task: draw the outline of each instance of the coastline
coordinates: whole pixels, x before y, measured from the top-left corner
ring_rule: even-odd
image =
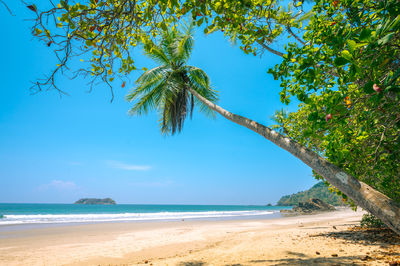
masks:
[[[327,232],[344,230],[358,223],[363,213],[362,211],[354,212],[349,209],[310,215],[269,219],[204,221],[139,222],[106,223],[60,226],[0,232],[0,265],[161,265],[230,265],[234,264],[249,265],[294,265],[314,262],[323,265],[332,265],[332,263],[363,263],[361,257],[373,253],[376,246],[357,243],[349,244],[342,241],[324,236]]]
[[[96,205],[74,204],[30,204],[0,203],[0,212],[3,216],[0,220],[0,231],[9,225],[21,225],[21,227],[44,227],[47,223],[50,227],[54,224],[86,224],[106,222],[135,222],[164,221],[197,220],[205,220],[238,219],[247,218],[252,219],[256,218],[263,219],[272,218],[280,216],[279,210],[292,209],[288,206],[236,205],[158,205],[123,204],[115,205]]]

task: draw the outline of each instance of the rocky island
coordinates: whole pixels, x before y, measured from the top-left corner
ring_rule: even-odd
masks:
[[[307,202],[299,202],[297,206],[294,206],[292,210],[280,210],[281,213],[288,214],[312,214],[320,212],[333,211],[337,209],[333,206],[319,199],[314,198],[310,198]]]
[[[113,199],[109,198],[100,199],[96,198],[82,198],[75,202],[74,204],[78,204],[95,205],[115,205],[116,203]]]

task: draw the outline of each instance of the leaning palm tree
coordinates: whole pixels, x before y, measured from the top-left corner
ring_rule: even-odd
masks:
[[[147,43],[144,48],[146,54],[162,65],[147,71],[136,81],[137,85],[127,96],[127,100],[135,102],[129,113],[141,115],[151,110],[157,110],[160,114],[161,132],[173,134],[182,130],[182,126],[188,114],[192,114],[194,106],[198,105],[201,111],[209,113],[216,112],[224,117],[257,133],[289,152],[301,160],[329,182],[343,192],[358,205],[376,216],[400,235],[400,205],[383,194],[355,178],[309,149],[289,138],[263,125],[245,117],[230,112],[215,104],[217,100],[216,92],[211,89],[209,79],[203,70],[198,68],[186,65],[193,47],[192,27],[188,27],[183,34],[177,31],[168,31],[163,34],[159,44]]]

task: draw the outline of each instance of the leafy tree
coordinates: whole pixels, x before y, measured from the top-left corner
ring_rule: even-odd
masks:
[[[34,90],[51,89],[56,89],[61,93],[66,93],[58,87],[56,81],[57,75],[72,71],[76,76],[81,75],[91,79],[91,87],[100,80],[112,87],[112,82],[117,78],[123,78],[133,71],[141,68],[136,65],[133,56],[135,47],[159,36],[160,32],[176,27],[180,20],[189,17],[199,27],[204,27],[204,32],[209,33],[220,30],[233,40],[238,39],[242,45],[239,47],[247,54],[262,54],[264,49],[282,57],[283,53],[267,46],[285,32],[297,38],[292,29],[301,25],[301,21],[290,22],[303,15],[301,1],[284,9],[279,5],[280,1],[272,0],[265,1],[253,0],[232,1],[224,0],[218,1],[140,0],[136,1],[124,0],[89,0],[77,2],[72,0],[60,0],[59,4],[52,4],[52,8],[40,13],[35,3],[27,7],[38,15],[32,30],[32,34],[41,40],[54,50],[60,62],[53,70],[50,75],[37,81],[33,87]],[[91,59],[83,63],[83,67],[74,71],[69,68],[70,61],[77,55],[81,56],[86,55]]]
[[[313,7],[314,14],[306,28],[308,32],[303,37],[307,45],[290,44],[287,48],[287,52],[282,63],[271,71],[276,79],[280,79],[282,88],[281,101],[288,103],[292,95],[302,102],[298,111],[287,115],[276,113],[276,119],[284,133],[313,150],[321,154],[331,162],[387,195],[400,203],[400,107],[399,103],[400,97],[400,71],[399,66],[400,52],[398,48],[400,44],[400,7],[396,1],[355,1],[349,2],[339,1],[334,4],[319,2]]]
[[[398,11],[395,0],[384,0],[370,3],[364,0],[318,1],[308,8],[299,1],[291,2],[283,9],[284,2],[270,0],[266,1],[252,0],[231,1],[223,0],[186,1],[170,0],[129,1],[125,0],[89,0],[83,4],[62,0],[59,4],[44,12],[38,12],[35,5],[29,7],[38,15],[32,32],[56,51],[61,61],[50,76],[37,82],[35,88],[39,90],[47,86],[61,90],[56,86],[55,79],[58,73],[68,70],[68,65],[73,55],[83,52],[90,53],[90,61],[75,73],[92,77],[92,82],[100,79],[111,86],[115,77],[123,77],[136,69],[132,54],[132,47],[141,44],[145,46],[157,40],[160,32],[175,28],[178,21],[184,17],[189,16],[194,20],[195,25],[204,27],[206,34],[221,29],[231,40],[239,40],[241,49],[246,53],[256,54],[268,51],[283,58],[283,62],[270,71],[276,78],[281,80],[282,85],[281,100],[289,104],[289,95],[295,95],[306,106],[316,104],[325,111],[323,117],[330,122],[338,115],[332,111],[344,113],[345,108],[335,111],[342,99],[338,100],[339,96],[328,97],[342,91],[355,91],[372,86],[379,93],[388,90],[388,99],[393,98],[398,83],[397,54],[393,52],[394,60],[389,59],[390,69],[383,77],[379,71],[371,75],[365,73],[363,63],[376,63],[375,57],[365,57],[353,63],[357,50],[364,49],[370,51],[370,56],[382,46],[390,45],[397,40]],[[396,232],[400,233],[400,209],[397,203],[351,175],[351,169],[345,167],[341,168],[323,159],[324,154],[310,145],[308,150],[306,143],[316,141],[311,138],[301,144],[288,137],[292,133],[288,132],[284,136],[250,119],[236,115],[218,106],[188,85],[185,90],[178,89],[184,96],[175,96],[166,119],[165,131],[179,130],[187,111],[178,116],[168,114],[170,111],[184,111],[193,96],[204,105],[232,121],[248,128],[270,140],[299,158],[308,165],[318,174],[351,198],[359,205],[379,217]],[[275,40],[286,36],[293,39],[285,48],[285,53],[272,49],[270,44]],[[312,121],[315,117],[317,127],[322,126],[321,113],[306,116]],[[378,46],[362,45],[365,37],[368,42],[374,40]],[[378,28],[379,17],[388,18],[382,26]],[[356,99],[351,94],[347,100],[355,103]],[[380,99],[383,94],[371,99]],[[346,73],[353,73],[348,79]],[[377,29],[368,33],[369,28]],[[315,101],[319,97],[325,101]],[[391,56],[389,51],[384,57]]]

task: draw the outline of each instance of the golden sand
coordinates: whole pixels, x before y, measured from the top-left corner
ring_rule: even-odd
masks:
[[[105,223],[82,225],[59,226],[26,230],[0,231],[0,265],[177,265],[181,266],[230,265],[387,265],[390,260],[400,259],[400,245],[378,241],[365,240],[361,236],[355,242],[354,237],[364,234],[347,230],[359,222],[362,213],[344,209],[344,210],[314,215],[262,220],[198,221],[128,223]]]

